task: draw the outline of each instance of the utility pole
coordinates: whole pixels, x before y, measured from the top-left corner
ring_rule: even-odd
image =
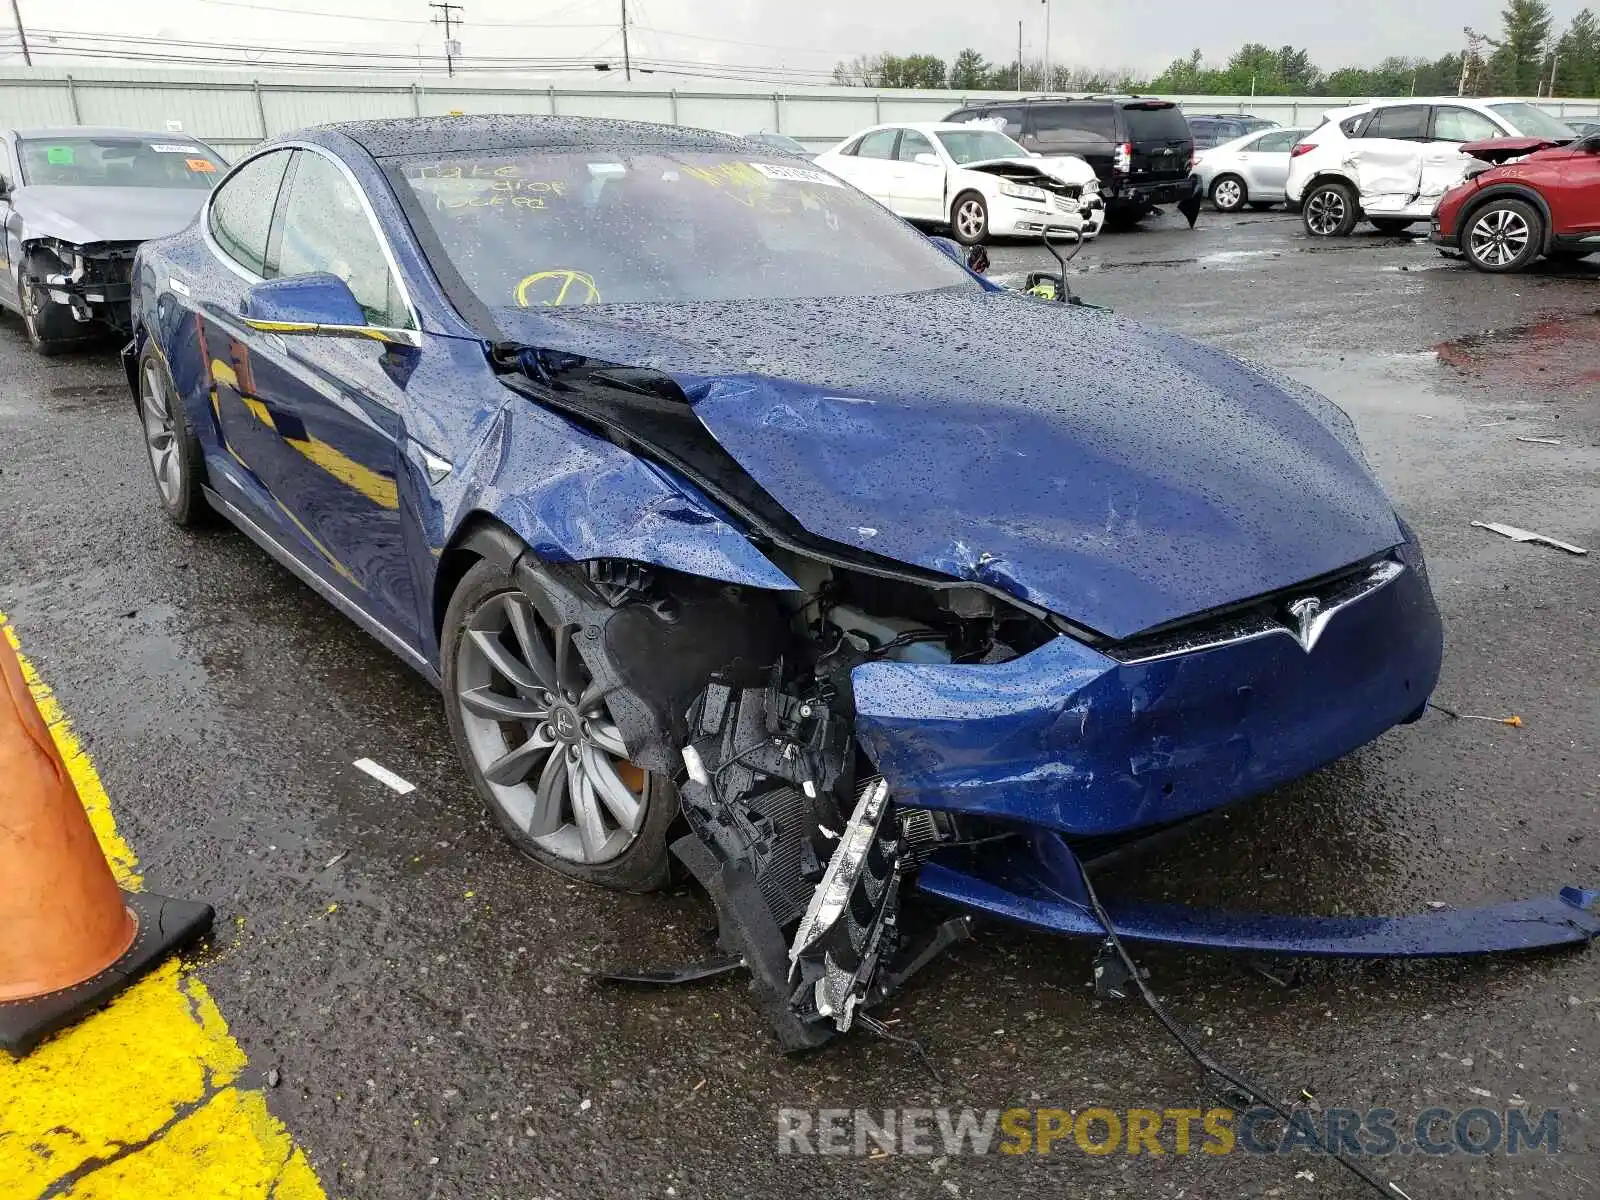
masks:
[[[1052,83],[1050,53],[1050,0],[1042,0],[1045,10],[1044,59],[1044,91],[1048,94],[1052,89]]]
[[[20,12],[18,0],[11,0],[11,6],[13,11],[17,33],[19,38],[20,48],[25,64],[31,66],[31,56]]]
[[[1557,47],[1552,49],[1552,67],[1549,85],[1549,97],[1554,99],[1557,83],[1557,75],[1559,64],[1559,49]]]
[[[431,18],[433,24],[442,24],[444,30],[445,48],[445,55],[447,63],[447,73],[452,77],[454,73],[453,69],[454,45],[451,34],[453,22],[464,23],[463,19],[453,14],[462,11],[462,5],[446,0],[436,0],[427,4],[429,8],[440,9],[442,16]]]
[[[629,52],[628,33],[627,0],[621,0],[621,28],[625,75],[625,80],[631,81],[631,60]]]
[[[1016,77],[1016,88],[1020,93],[1023,88],[1022,80],[1023,60],[1023,21],[1019,20],[1018,25],[1018,43]]]

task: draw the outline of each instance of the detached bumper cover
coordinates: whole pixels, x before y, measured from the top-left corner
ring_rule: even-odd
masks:
[[[1064,637],[1003,665],[947,666],[876,662],[855,669],[858,736],[902,805],[965,812],[1080,836],[1116,834],[1171,822],[1254,796],[1309,773],[1360,747],[1420,711],[1437,681],[1442,651],[1442,627],[1419,557],[1393,580],[1332,617],[1309,653],[1288,630],[1140,663],[1124,664]]]
[[[1124,939],[1237,952],[1313,957],[1445,957],[1512,952],[1585,944],[1600,935],[1600,892],[1569,887],[1554,895],[1478,908],[1399,917],[1305,917],[1211,911],[1170,904],[1105,904],[1117,934]],[[1031,841],[941,853],[919,870],[918,887],[925,893],[980,912],[1063,935],[1103,936],[1104,931],[1091,911],[1081,887],[1081,870],[1068,848],[1054,835],[1040,835]]]

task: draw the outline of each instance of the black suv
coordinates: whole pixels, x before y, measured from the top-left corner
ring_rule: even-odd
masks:
[[[1109,219],[1138,220],[1158,204],[1178,204],[1191,198],[1198,205],[1200,181],[1189,174],[1195,141],[1182,111],[1171,101],[1139,96],[1096,96],[1079,98],[1045,98],[984,102],[952,112],[945,120],[956,123],[1003,119],[1005,132],[1030,151],[1045,155],[1076,155],[1089,163],[1099,176]]]

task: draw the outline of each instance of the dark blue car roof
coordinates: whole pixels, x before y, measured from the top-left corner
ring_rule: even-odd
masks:
[[[571,116],[499,115],[472,115],[383,119],[323,125],[303,134],[336,133],[351,139],[376,158],[468,151],[502,152],[523,149],[555,150],[665,146],[688,150],[737,150],[743,140],[713,131],[633,121]]]

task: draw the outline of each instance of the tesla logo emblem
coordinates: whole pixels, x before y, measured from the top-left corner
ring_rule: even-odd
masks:
[[[1333,614],[1323,612],[1321,601],[1315,597],[1307,597],[1295,601],[1288,606],[1288,613],[1295,623],[1291,631],[1306,653],[1311,652]]]
[[[556,709],[553,720],[553,729],[562,740],[569,740],[573,739],[577,731],[575,719],[571,712],[565,709]]]

